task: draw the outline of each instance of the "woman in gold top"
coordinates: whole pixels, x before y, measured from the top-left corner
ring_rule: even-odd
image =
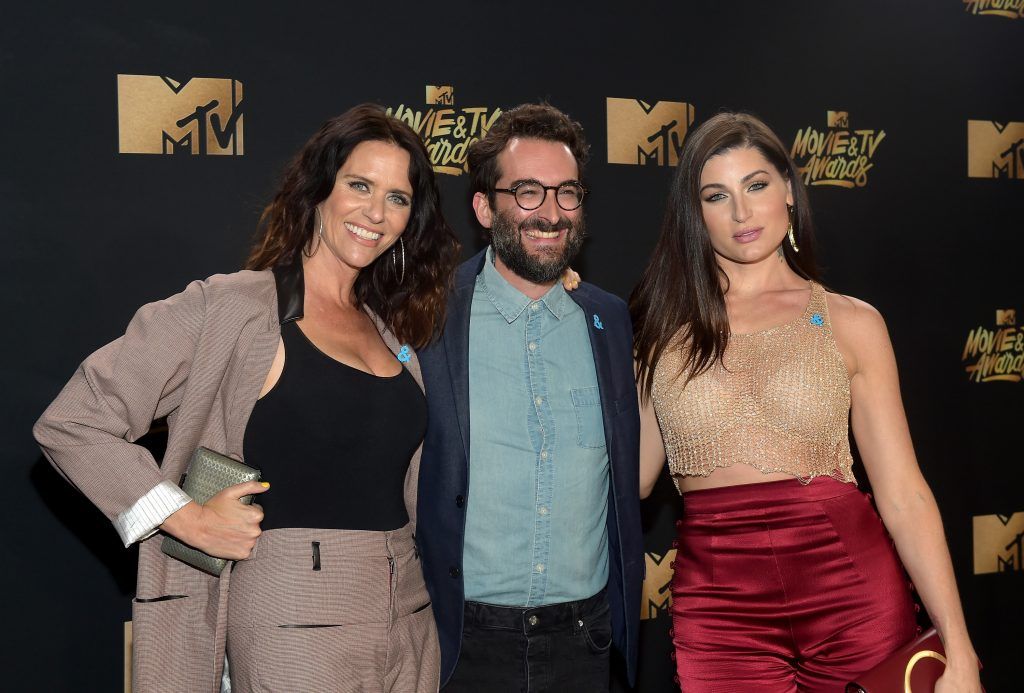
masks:
[[[673,641],[679,683],[684,691],[835,691],[874,666],[916,635],[914,608],[901,558],[944,642],[949,662],[936,691],[980,691],[978,666],[963,617],[941,521],[933,495],[918,469],[902,405],[893,351],[882,316],[864,301],[826,292],[818,282],[808,198],[795,167],[779,139],[765,124],[750,115],[722,112],[688,135],[675,175],[662,235],[631,301],[642,411],[641,494],[648,495],[666,460],[684,504],[672,590]],[[851,423],[884,526],[852,476],[847,421]]]

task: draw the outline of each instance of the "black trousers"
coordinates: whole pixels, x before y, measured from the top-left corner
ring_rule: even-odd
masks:
[[[609,690],[609,652],[611,644],[610,612],[606,592],[602,591],[588,599],[533,608],[508,607],[466,601],[461,653],[454,673],[443,689],[444,693],[592,693]]]

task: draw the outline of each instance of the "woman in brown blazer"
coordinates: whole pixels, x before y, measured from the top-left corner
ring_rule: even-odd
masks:
[[[194,282],[178,295],[141,307],[123,336],[89,356],[35,426],[34,433],[49,460],[112,520],[126,546],[141,541],[134,619],[133,679],[135,691],[217,691],[230,674],[231,690],[436,691],[439,682],[437,637],[414,542],[418,461],[427,412],[414,349],[428,342],[443,319],[446,294],[459,246],[443,217],[428,155],[416,132],[376,107],[363,104],[327,122],[286,168],[280,190],[262,215],[261,233],[244,271]],[[220,451],[261,469],[268,482],[234,485],[200,506],[176,486],[197,445]],[[240,561],[217,579],[160,552],[160,530],[211,555]],[[160,464],[136,441],[160,417],[167,418],[170,439]],[[270,491],[249,506],[238,498]]]

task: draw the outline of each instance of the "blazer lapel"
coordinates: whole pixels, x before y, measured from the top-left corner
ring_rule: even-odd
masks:
[[[422,391],[425,390],[418,358],[415,352],[406,345],[402,345],[394,334],[386,327],[381,319],[371,310],[364,308],[376,327],[382,339],[391,352],[398,358],[405,347],[404,356],[399,359],[412,376]],[[411,458],[405,479],[403,495],[414,534],[417,520],[417,505],[419,472],[422,450],[422,441]],[[402,425],[397,420],[395,425]]]
[[[592,350],[601,398],[603,419],[607,449],[612,450],[613,427],[612,419],[615,414],[614,407],[613,389],[608,348],[604,330],[613,328],[596,328],[595,323],[598,308],[585,294],[587,289],[583,287],[568,293],[569,297],[583,309],[587,323],[588,334]]]
[[[449,302],[447,322],[443,338],[455,406],[455,413],[458,423],[466,460],[469,460],[470,421],[469,396],[469,336],[471,308],[474,284],[455,288]]]
[[[382,320],[372,311],[367,308],[364,310],[370,317],[382,338],[385,344],[389,349],[397,358],[404,345],[400,343],[395,335],[384,325]],[[408,348],[406,352],[409,356],[408,360],[403,362],[404,366],[410,373],[419,386],[421,390],[425,390],[418,358],[414,350]]]
[[[226,454],[243,460],[243,439],[246,426],[270,370],[280,342],[280,330],[276,322],[255,336],[244,358],[244,369],[234,396],[234,404],[229,411],[230,420],[226,428]]]
[[[457,270],[453,289],[448,302],[446,322],[442,337],[453,395],[456,416],[467,465],[470,457],[469,348],[469,337],[471,309],[477,276],[480,272],[486,259],[486,248],[459,266]]]

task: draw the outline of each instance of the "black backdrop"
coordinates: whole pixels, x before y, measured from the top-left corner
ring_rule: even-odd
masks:
[[[723,107],[762,115],[789,145],[813,131],[830,137],[832,158],[871,168],[850,188],[829,183],[837,165],[809,174],[828,284],[873,304],[886,315],[900,365],[904,397],[920,461],[940,503],[967,615],[989,690],[1019,690],[1023,602],[1020,536],[1024,526],[1024,468],[1021,450],[1021,331],[1024,194],[1024,82],[1020,75],[1024,46],[1020,1],[629,3],[606,15],[580,3],[392,3],[377,9],[355,4],[253,3],[241,10],[218,5],[196,13],[173,5],[94,7],[66,1],[7,7],[2,25],[2,247],[5,256],[2,425],[3,638],[0,686],[7,690],[113,690],[122,687],[123,622],[129,618],[135,563],[105,519],[51,471],[31,441],[30,426],[86,354],[118,335],[138,305],[177,292],[191,279],[240,268],[260,210],[272,194],[282,165],[324,119],[364,100],[426,113],[450,107],[468,120],[523,101],[549,100],[583,122],[593,146],[587,206],[591,238],[578,265],[586,278],[626,297],[645,263],[658,232],[670,172],[671,150],[645,138],[675,120],[675,137]],[[228,154],[176,155],[130,153],[118,134],[156,134],[186,135],[170,123],[206,102],[183,89],[173,109],[160,110],[129,84],[119,95],[117,75],[149,75],[148,89],[205,85],[218,91],[227,118],[233,79],[240,114]],[[645,508],[649,579],[643,607],[640,691],[671,691],[665,604],[675,499],[665,479]],[[481,245],[468,211],[465,176],[440,174],[446,212],[469,253]],[[440,128],[432,141],[439,155],[467,139]],[[849,138],[876,146],[865,161],[848,147]],[[624,151],[646,164],[609,163]],[[609,99],[633,100],[625,117]]]

